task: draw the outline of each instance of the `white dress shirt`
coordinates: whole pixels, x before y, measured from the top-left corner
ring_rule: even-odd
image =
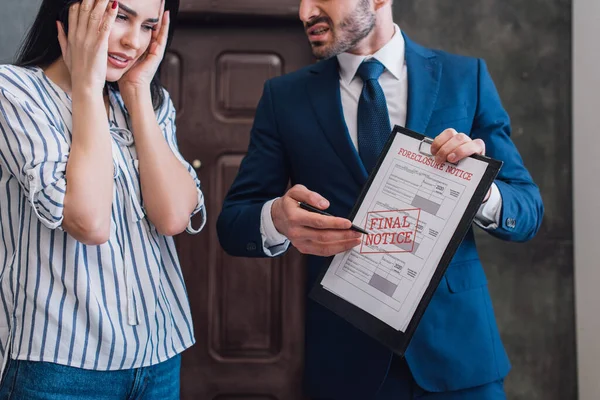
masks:
[[[358,55],[343,53],[337,56],[340,68],[340,83],[341,99],[345,121],[353,144],[358,150],[358,136],[357,127],[358,105],[363,86],[363,80],[356,74],[359,67],[365,59],[374,58],[384,64],[385,70],[378,80],[385,94],[391,126],[397,125],[405,126],[407,117],[408,95],[407,66],[405,60],[405,41],[398,26],[394,25],[395,33],[389,42],[374,54],[370,56]],[[271,207],[274,199],[264,204],[262,209],[261,220],[261,232],[264,250],[267,255],[276,256],[287,250],[290,241],[275,229],[271,215]],[[475,223],[485,229],[493,229],[497,228],[500,218],[502,199],[496,184],[492,184],[491,194],[487,202],[481,205],[475,218]]]

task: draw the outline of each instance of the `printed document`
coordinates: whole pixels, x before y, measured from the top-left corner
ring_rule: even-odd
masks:
[[[364,236],[360,245],[349,251],[335,256],[321,283],[324,288],[376,317],[397,330],[405,331],[471,199],[487,168],[488,163],[472,158],[466,158],[457,164],[439,163],[429,154],[430,144],[403,134],[397,134],[388,152],[360,206],[353,223],[371,233]]]

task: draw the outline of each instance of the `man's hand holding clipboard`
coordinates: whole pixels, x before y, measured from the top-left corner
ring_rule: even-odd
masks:
[[[472,139],[467,135],[463,133],[459,133],[453,129],[446,129],[431,142],[430,152],[435,158],[438,163],[442,163],[446,161],[456,164],[465,158],[475,154],[485,156],[485,142],[479,138]],[[491,192],[491,187],[487,193],[484,202],[488,200]]]
[[[329,206],[329,201],[316,192],[311,191],[303,185],[296,185],[287,191],[284,196],[274,201],[271,210],[274,225],[278,232],[287,237],[290,241],[301,253],[322,256],[330,256],[348,251],[361,243],[362,234],[368,233],[358,229],[347,219],[333,216],[325,211]],[[452,163],[456,163],[465,158],[475,154],[485,155],[485,143],[479,139],[473,140],[463,133],[459,133],[452,129],[447,129],[434,139],[431,145],[431,154],[436,156],[438,162],[448,161]],[[489,190],[485,200],[489,197]],[[316,214],[311,216],[308,212]]]
[[[312,298],[387,346],[399,355],[403,355],[419,322],[462,239],[470,227],[480,206],[489,196],[491,186],[503,163],[483,156],[486,147],[481,140],[473,140],[453,130],[446,130],[434,140],[396,125],[349,218],[354,224],[365,227],[369,232],[358,246],[336,255],[331,262],[322,272],[310,294]]]

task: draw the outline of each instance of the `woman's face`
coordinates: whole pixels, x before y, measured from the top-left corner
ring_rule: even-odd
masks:
[[[161,7],[164,3],[160,0],[119,0],[119,4],[118,14],[110,33],[108,45],[107,76],[106,80],[110,82],[116,82],[127,72],[146,51],[151,43],[153,31],[160,28],[158,24],[161,13]]]

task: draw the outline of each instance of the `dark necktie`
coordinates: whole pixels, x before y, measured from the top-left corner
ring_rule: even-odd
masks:
[[[370,59],[363,62],[358,69],[357,74],[363,81],[363,87],[358,106],[358,148],[360,156],[367,172],[370,173],[375,166],[378,158],[391,132],[390,121],[385,96],[383,90],[378,81],[380,75],[384,72],[385,68],[382,63],[374,59]]]

